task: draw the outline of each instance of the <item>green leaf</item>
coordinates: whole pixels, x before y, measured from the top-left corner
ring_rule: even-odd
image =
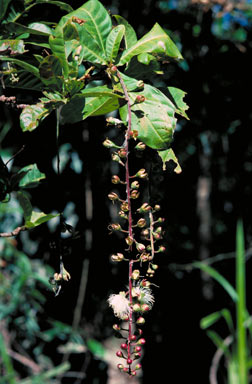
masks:
[[[88,339],[86,343],[89,350],[96,356],[100,358],[103,358],[105,354],[105,350],[102,344],[96,340],[94,339]]]
[[[61,89],[62,85],[62,68],[61,63],[59,58],[54,55],[50,55],[45,57],[42,61],[39,66],[39,71],[41,79],[43,83],[53,88]]]
[[[18,40],[18,39],[16,40],[0,40],[0,54],[5,53],[9,51],[12,54],[10,55],[19,54],[23,54],[25,51],[24,41],[22,40]]]
[[[39,69],[34,66],[24,61],[14,58],[6,56],[0,56],[0,61],[11,62],[26,70],[28,72],[32,73],[34,76],[39,77]]]
[[[221,318],[223,317],[224,318],[231,333],[234,333],[234,327],[232,319],[232,317],[229,310],[224,308],[224,309],[221,310],[213,313],[201,319],[200,323],[200,327],[203,329],[207,329],[208,328],[214,324]]]
[[[166,168],[166,162],[173,161],[176,165],[174,172],[176,172],[178,174],[182,172],[182,170],[179,163],[177,158],[174,152],[170,147],[169,149],[161,151],[158,151],[158,153],[162,160],[163,164],[163,169],[165,172]]]
[[[79,122],[83,120],[90,116],[96,116],[105,114],[119,108],[119,104],[118,100],[121,96],[114,93],[111,89],[106,86],[101,86],[91,88],[93,87],[86,88],[79,93],[73,96],[68,103],[61,108],[60,115],[60,120],[62,124]]]
[[[225,290],[227,292],[234,302],[238,301],[238,297],[237,293],[231,284],[217,271],[213,268],[206,264],[202,262],[194,262],[193,261],[192,266],[200,269],[216,280]]]
[[[121,42],[125,32],[125,26],[123,25],[119,25],[112,29],[112,30],[108,36],[106,42],[106,54],[108,62],[112,63],[117,56],[120,46]]]
[[[20,125],[22,129],[24,132],[28,131],[32,131],[37,128],[40,123],[40,122],[44,120],[44,118],[48,116],[52,110],[52,108],[48,105],[43,104],[45,103],[40,102],[34,105],[30,105],[24,108],[20,116]]]
[[[13,0],[1,0],[0,3],[0,19],[1,21],[4,17],[7,10],[9,3]]]
[[[58,214],[46,214],[42,212],[32,211],[31,215],[29,219],[25,220],[25,225],[28,229],[33,228],[42,224],[60,215]]]
[[[45,174],[40,172],[36,164],[33,164],[26,166],[19,170],[18,175],[21,174],[25,173],[25,175],[20,179],[19,183],[19,187],[26,188],[30,188],[36,186],[40,181],[46,177]]]
[[[63,70],[63,74],[65,78],[67,78],[69,73],[69,65],[68,65],[66,49],[63,32],[63,28],[59,26],[55,29],[54,37],[52,34],[49,38],[49,43],[54,56],[58,58],[61,64]]]
[[[19,191],[17,194],[17,197],[22,209],[23,209],[25,222],[29,220],[32,214],[32,206],[29,198],[27,193],[23,191]]]
[[[108,13],[102,4],[97,0],[88,0],[84,5],[65,16],[59,21],[59,26],[63,26],[69,18],[74,18],[74,20],[78,19],[83,21],[80,26],[76,20],[76,24],[80,37],[84,35],[87,31],[87,35],[91,37],[90,41],[85,40],[88,49],[93,51],[93,41],[95,41],[98,46],[99,55],[105,59],[106,55],[105,45],[107,37],[112,29],[112,24],[111,19]]]
[[[4,79],[4,82],[6,87],[17,88],[35,90],[39,91],[42,89],[43,85],[39,78],[30,73],[23,70],[18,70],[17,73],[17,77],[18,81],[16,82],[12,82],[11,78],[8,77]]]
[[[30,23],[28,27],[16,22],[10,22],[6,24],[5,23],[5,28],[10,32],[16,34],[14,35],[19,35],[25,33],[30,33],[28,34],[43,36],[48,37],[52,32],[51,28],[50,28],[46,25],[42,23]]]
[[[136,44],[137,42],[137,37],[135,32],[133,28],[128,22],[128,21],[121,16],[119,15],[113,15],[113,16],[116,20],[118,24],[121,24],[125,26],[125,35],[124,33],[125,48],[127,49]]]
[[[47,0],[36,0],[36,4],[49,4],[57,6],[62,10],[63,10],[67,12],[72,12],[73,10],[73,8],[68,4],[64,2],[59,1]]]
[[[16,383],[14,367],[13,368],[12,362],[6,347],[2,334],[0,332],[0,353],[1,361],[5,370],[5,381],[6,379],[9,384],[14,384]],[[8,376],[8,380],[7,378]]]
[[[64,374],[64,372],[68,371],[70,368],[70,364],[69,362],[65,362],[55,367],[37,375],[34,375],[29,378],[24,378],[26,379],[19,380],[19,384],[33,384],[48,383],[47,379],[53,379],[51,378],[56,377]]]
[[[185,111],[189,108],[187,104],[183,101],[183,99],[186,94],[186,92],[185,92],[180,89],[173,87],[168,87],[168,90],[171,95],[174,102],[177,108],[175,112],[181,115],[187,119],[189,119]]]
[[[211,339],[218,349],[222,350],[224,353],[226,357],[231,358],[231,355],[227,345],[226,346],[224,341],[216,332],[212,331],[208,331],[207,334],[210,339]]]
[[[145,84],[144,89],[140,92],[134,92],[137,88],[137,81],[133,79],[121,74],[124,81],[129,92],[128,92],[131,104],[132,116],[132,128],[138,131],[138,138],[151,148],[156,149],[167,149],[170,145],[173,139],[173,133],[175,129],[177,119],[174,116],[176,108],[174,104],[159,90],[152,86]],[[127,105],[124,106],[119,109],[121,120],[126,121],[128,120],[128,112]],[[145,101],[141,103],[136,103],[136,97],[139,93],[145,97]],[[119,89],[117,85],[115,89]]]
[[[175,44],[172,41],[162,28],[156,23],[153,28],[134,45],[124,51],[119,61],[118,65],[123,65],[131,60],[131,58],[142,53],[147,53],[145,52],[156,54],[163,58],[168,57],[175,59],[181,59],[183,58]]]
[[[146,53],[145,54],[141,54],[132,58],[125,71],[126,75],[136,79],[142,80],[147,79],[147,80],[152,79],[155,75],[159,75],[164,73],[160,70],[160,64],[153,55]],[[144,58],[145,60],[142,59]]]

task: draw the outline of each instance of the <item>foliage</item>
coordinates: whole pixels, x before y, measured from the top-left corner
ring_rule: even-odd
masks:
[[[236,307],[236,328],[235,326],[230,311],[226,308],[208,315],[201,320],[201,329],[207,329],[221,319],[225,320],[228,329],[231,334],[223,339],[214,331],[210,330],[206,332],[218,349],[219,354],[216,352],[212,365],[210,373],[210,382],[216,382],[217,378],[217,371],[219,367],[222,354],[224,355],[227,365],[227,381],[229,384],[240,383],[248,384],[248,373],[252,361],[250,353],[251,337],[251,318],[246,309],[246,273],[245,264],[246,266],[244,243],[244,236],[242,223],[240,220],[237,225],[236,244],[236,288],[235,290],[223,276],[219,275],[215,269],[211,268],[210,273],[213,278],[217,274],[221,277],[222,281],[219,280],[225,290],[231,297]]]
[[[186,112],[188,107],[183,100],[186,92],[174,87],[167,87],[161,90],[154,86],[143,81],[154,73],[162,74],[161,68],[165,68],[168,63],[183,60],[182,55],[175,44],[157,22],[142,38],[138,39],[132,26],[122,17],[117,15],[112,18],[99,0],[89,0],[76,10],[71,9],[59,1],[38,0],[21,2],[20,7],[8,2],[3,6],[2,33],[0,44],[0,60],[2,64],[2,83],[5,88],[25,89],[36,93],[34,104],[21,104],[20,125],[23,132],[34,132],[54,111],[56,116],[57,172],[60,176],[59,139],[62,126],[83,121],[89,117],[118,113],[120,120],[111,115],[107,119],[108,124],[121,128],[117,141],[122,141],[121,146],[108,139],[103,143],[107,148],[117,149],[112,154],[112,160],[123,166],[124,174],[121,180],[117,174],[112,176],[112,183],[124,186],[123,198],[111,191],[109,198],[114,203],[120,203],[118,214],[123,223],[112,223],[108,229],[125,234],[127,258],[120,252],[111,256],[113,261],[125,261],[129,264],[128,275],[128,291],[122,291],[117,295],[111,295],[108,301],[116,316],[129,323],[126,330],[116,323],[113,328],[124,341],[116,355],[126,360],[127,367],[120,363],[117,368],[133,377],[142,365],[133,361],[141,357],[141,346],[146,342],[142,335],[143,331],[141,327],[145,323],[144,315],[153,307],[154,299],[150,286],[154,284],[149,281],[153,276],[158,266],[154,260],[156,254],[165,252],[165,247],[155,243],[162,238],[163,231],[161,225],[165,219],[153,216],[161,209],[157,204],[150,205],[144,197],[140,205],[136,201],[142,192],[139,181],[148,180],[148,174],[143,167],[135,172],[129,166],[129,159],[135,152],[141,152],[147,148],[152,154],[156,149],[165,170],[166,163],[172,160],[175,165],[175,172],[180,173],[181,169],[177,158],[171,148],[178,115],[188,118]],[[34,212],[29,197],[21,188],[31,186],[44,177],[35,166],[25,166],[17,175],[9,176],[6,163],[2,163],[3,200],[18,186],[17,198],[24,212],[25,225],[22,229],[32,229],[56,216]],[[67,12],[56,25],[41,21],[25,24],[26,13],[39,4],[54,5]],[[68,232],[74,237],[73,228],[65,222],[61,211],[60,216],[58,249],[60,264],[59,273],[55,273],[50,280],[57,297],[64,281],[69,281],[71,277],[64,267],[63,260],[64,252],[62,244],[61,233]],[[97,350],[97,343],[89,339],[88,348]],[[2,234],[2,237],[17,235],[20,231],[14,230],[8,234]],[[43,374],[30,380],[44,380],[48,378]],[[132,329],[136,317],[137,330]],[[132,268],[137,264],[144,270]],[[3,97],[2,101],[9,102],[8,97]],[[28,383],[30,379],[23,381]]]

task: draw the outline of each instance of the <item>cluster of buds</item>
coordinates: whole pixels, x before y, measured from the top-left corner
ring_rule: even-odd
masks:
[[[139,205],[138,201],[141,197],[142,182],[148,181],[148,174],[146,169],[142,168],[132,175],[129,169],[129,154],[145,151],[146,144],[138,140],[138,131],[131,129],[131,119],[129,114],[124,142],[122,146],[116,144],[107,138],[103,143],[106,148],[113,149],[112,160],[123,167],[119,170],[124,172],[125,176],[112,175],[112,184],[117,186],[118,190],[123,189],[122,193],[112,191],[108,195],[109,199],[118,206],[118,215],[120,223],[113,223],[108,226],[110,231],[124,233],[124,250],[111,255],[112,262],[127,262],[129,266],[127,290],[111,295],[108,299],[108,304],[113,310],[115,316],[122,322],[127,323],[122,327],[121,323],[114,324],[113,328],[115,332],[119,333],[118,337],[125,339],[115,356],[123,360],[118,365],[118,369],[134,377],[142,366],[137,360],[141,358],[142,347],[145,343],[142,326],[145,322],[145,315],[153,308],[154,298],[151,288],[152,284],[151,279],[158,267],[154,259],[157,254],[165,251],[165,247],[156,243],[162,239],[163,233],[161,226],[164,220],[160,217],[153,219],[161,208],[156,204],[153,208],[148,202],[142,201]],[[134,103],[142,103],[146,98],[142,95],[138,95]],[[121,78],[116,68],[110,68],[110,74]],[[130,102],[122,80],[121,84],[130,110]],[[112,120],[113,124],[122,124],[122,122]],[[139,82],[139,89],[144,87],[143,82]],[[134,151],[128,149],[134,146]]]

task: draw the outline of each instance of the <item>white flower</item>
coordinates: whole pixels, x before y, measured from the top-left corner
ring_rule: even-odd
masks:
[[[108,301],[110,308],[111,306],[113,310],[115,315],[116,316],[121,319],[123,319],[130,314],[130,305],[129,301],[126,297],[126,293],[123,291],[118,294],[113,294],[109,296]]]
[[[155,300],[154,301],[154,297],[150,288],[146,287],[141,287],[141,282],[139,282],[136,287],[133,287],[132,292],[132,297],[136,297],[138,301],[142,304],[147,304],[151,309],[153,305]]]

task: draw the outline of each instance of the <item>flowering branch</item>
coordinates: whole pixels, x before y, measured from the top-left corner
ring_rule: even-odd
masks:
[[[125,258],[122,253],[118,253],[111,256],[112,261],[119,262],[125,260],[129,263],[128,274],[128,292],[122,291],[118,294],[113,294],[109,296],[108,303],[112,308],[116,317],[128,323],[128,328],[123,328],[118,324],[114,324],[113,328],[116,332],[120,332],[125,341],[121,345],[121,349],[117,351],[116,355],[120,358],[126,359],[127,366],[118,363],[118,368],[131,376],[135,376],[137,370],[141,368],[141,364],[137,363],[133,369],[133,362],[141,357],[141,350],[145,340],[142,336],[143,331],[140,327],[145,323],[144,314],[151,310],[154,303],[154,298],[150,287],[152,283],[147,278],[153,277],[155,270],[159,267],[153,263],[155,254],[164,251],[164,247],[155,248],[155,242],[162,238],[162,230],[160,226],[156,229],[155,224],[164,222],[162,217],[155,221],[153,214],[159,211],[160,207],[156,204],[153,209],[146,201],[135,211],[142,216],[134,223],[133,219],[132,200],[138,199],[140,194],[139,190],[140,184],[137,179],[144,180],[148,180],[148,174],[144,168],[140,169],[136,174],[130,176],[129,165],[129,143],[132,138],[137,139],[137,131],[132,130],[131,105],[130,100],[126,86],[117,68],[113,66],[110,71],[118,78],[124,94],[125,99],[127,103],[128,115],[127,128],[125,134],[125,140],[122,146],[117,145],[108,139],[103,142],[104,146],[108,148],[114,148],[118,151],[112,154],[112,160],[116,161],[125,168],[125,181],[120,180],[118,175],[112,175],[112,183],[117,185],[121,184],[126,186],[126,200],[121,199],[115,192],[109,193],[108,197],[114,203],[116,202],[120,204],[119,216],[123,219],[127,220],[127,229],[125,229],[118,223],[113,223],[108,226],[109,230],[125,233],[125,240],[128,247],[129,258]],[[141,268],[146,261],[147,268],[145,275],[140,274],[140,270],[132,267],[138,262]],[[138,142],[135,146],[135,150],[140,151],[144,150],[146,146],[143,142]],[[139,231],[142,238],[149,243],[148,246],[138,241],[137,238]],[[109,123],[121,125],[121,121],[117,119],[109,118]],[[136,101],[140,103],[146,99],[141,97]],[[132,330],[135,322],[136,330]],[[146,218],[142,217],[147,214]]]

